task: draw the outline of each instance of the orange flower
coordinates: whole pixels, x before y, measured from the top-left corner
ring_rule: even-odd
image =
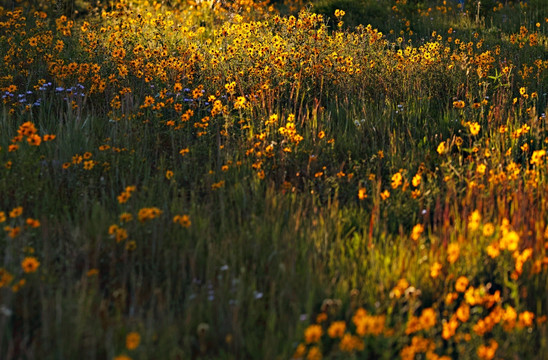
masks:
[[[110,235],[114,235],[119,228],[119,226],[115,224],[113,224],[109,226],[108,233]]]
[[[128,201],[132,194],[136,189],[136,187],[134,186],[127,186],[123,192],[117,197],[118,201],[120,204],[124,203]]]
[[[137,348],[139,346],[141,338],[139,334],[136,332],[131,332],[127,334],[126,339],[126,348],[129,350],[133,350]]]
[[[87,160],[89,161],[84,161],[84,169],[87,170],[92,170],[95,165],[96,165],[96,162],[92,160]]]
[[[412,180],[412,184],[414,187],[418,187],[421,183],[422,178],[421,174],[417,173],[413,178]]]
[[[474,136],[478,134],[481,128],[481,126],[476,122],[469,124],[469,128],[471,135],[473,135]]]
[[[465,104],[465,102],[461,100],[458,100],[453,102],[453,106],[454,108],[458,108],[459,109],[464,108]]]
[[[137,216],[140,223],[145,222],[145,221],[154,219],[160,216],[163,212],[163,211],[156,207],[153,207],[149,208],[141,208],[138,213]]]
[[[129,222],[133,220],[133,215],[129,213],[125,212],[121,214],[120,213],[119,220],[120,218],[120,222]]]
[[[464,322],[468,321],[470,314],[470,309],[469,305],[465,304],[462,304],[457,310],[456,314],[458,319],[462,322],[464,323]]]
[[[500,249],[506,249],[513,252],[517,249],[520,238],[518,234],[515,231],[511,231],[506,233],[500,241]]]
[[[437,278],[441,272],[442,266],[440,263],[436,262],[431,266],[430,271],[430,276],[433,278]]]
[[[8,271],[3,268],[0,268],[0,288],[6,286],[10,284],[13,279],[13,275],[11,275]]]
[[[409,284],[407,280],[402,278],[403,279],[399,279],[397,284],[392,290],[390,294],[390,297],[400,298],[408,287],[409,287]]]
[[[402,174],[399,172],[398,172],[392,176],[391,181],[392,179],[391,185],[393,189],[395,189],[399,187],[402,183],[402,178],[403,180]]]
[[[117,243],[127,239],[128,237],[127,230],[123,228],[117,228],[115,231],[115,238]]]
[[[420,237],[424,230],[424,226],[422,224],[418,224],[413,227],[411,235],[411,239],[415,241],[415,242],[419,240]]]
[[[99,274],[99,270],[95,268],[91,268],[93,269],[88,270],[86,274],[89,277],[94,276]]]
[[[9,214],[10,218],[14,218],[19,217],[22,213],[23,211],[23,207],[15,207],[17,208],[12,209]]]
[[[40,136],[36,134],[31,134],[27,139],[28,144],[32,146],[38,146],[41,144],[42,140]]]
[[[132,360],[131,358],[125,355],[121,355],[114,357],[114,360]]]
[[[460,249],[458,243],[450,243],[447,250],[447,261],[451,264],[455,263],[459,257],[460,251]]]
[[[505,311],[502,315],[502,319],[504,322],[503,328],[507,331],[511,331],[514,328],[517,317],[518,316],[516,311],[515,310],[512,306],[508,306]]]
[[[122,192],[117,198],[117,199],[120,204],[125,203],[128,201],[131,195],[130,193],[126,192]]]
[[[459,325],[457,319],[456,321],[456,316],[453,316],[448,322],[444,322],[442,326],[442,338],[446,340],[450,339],[455,333],[455,332]]]
[[[319,325],[315,325],[313,324],[308,327],[305,331],[305,341],[307,344],[314,343],[318,342],[320,339],[323,333],[322,327]]]
[[[481,220],[481,216],[478,210],[476,210],[470,214],[468,218],[468,229],[472,231],[476,230],[479,226]]]
[[[461,293],[465,292],[467,287],[468,287],[469,281],[465,276],[460,276],[457,280],[455,285],[455,289],[456,291]]]
[[[172,222],[177,223],[186,228],[190,227],[191,226],[191,222],[189,216],[187,215],[175,215]]]
[[[344,334],[346,329],[346,325],[345,321],[335,321],[329,326],[328,331],[328,335],[332,338],[341,338]]]
[[[419,319],[422,329],[429,329],[435,325],[436,323],[436,314],[433,308],[427,308],[423,310]]]
[[[26,219],[26,224],[31,227],[34,228],[40,227],[40,221],[35,219],[29,218]]]
[[[493,224],[489,222],[483,225],[483,234],[485,237],[489,237],[494,234],[495,228]]]
[[[19,126],[18,133],[23,136],[29,137],[37,132],[35,125],[32,122],[28,121]]]
[[[301,343],[301,344],[298,345],[292,357],[294,359],[302,359],[306,353],[306,345]]]
[[[366,188],[360,186],[359,189],[358,194],[358,198],[361,200],[363,200],[367,198]]]
[[[40,265],[40,262],[34,257],[25,257],[21,264],[22,268],[25,273],[32,273],[36,271]]]
[[[354,350],[360,351],[364,350],[365,345],[364,344],[363,340],[356,336],[351,335],[347,333],[342,338],[340,342],[339,347],[341,351],[350,353],[351,352],[356,351]]]
[[[482,345],[478,348],[477,352],[478,356],[481,360],[490,360],[494,358],[495,356],[496,351],[498,347],[498,343],[494,340],[492,339],[491,338],[490,343],[488,346],[484,345]]]
[[[327,320],[328,318],[326,313],[324,312],[322,312],[316,316],[316,323],[318,323],[318,324],[323,322]]]
[[[306,358],[308,360],[320,360],[322,359],[322,355],[321,350],[316,346],[314,346],[310,348],[308,354]]]
[[[20,233],[21,229],[19,226],[13,227],[9,226],[5,226],[4,229],[8,234],[9,237],[13,239],[13,238],[17,237]]]
[[[421,330],[421,325],[418,317],[412,315],[408,321],[405,332],[408,335],[416,332]]]
[[[532,326],[535,315],[532,312],[526,311],[519,314],[519,327],[528,327]]]

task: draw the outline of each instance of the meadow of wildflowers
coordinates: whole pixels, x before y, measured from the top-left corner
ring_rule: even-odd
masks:
[[[0,308],[0,359],[548,359],[548,123],[548,3],[543,0],[518,1],[352,0],[282,1],[144,1],[17,0],[2,2],[0,9]]]

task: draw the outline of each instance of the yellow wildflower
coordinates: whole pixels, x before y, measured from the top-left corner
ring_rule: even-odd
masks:
[[[443,154],[446,152],[446,146],[445,142],[442,142],[438,145],[437,150],[438,154],[442,155]]]

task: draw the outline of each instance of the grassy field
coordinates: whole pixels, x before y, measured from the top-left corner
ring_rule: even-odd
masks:
[[[19,0],[2,2],[0,9],[0,257],[0,359],[441,359],[548,359],[548,123],[548,4],[544,1],[455,1],[369,0],[320,0],[313,2],[197,1],[158,1],[128,0],[104,2]]]

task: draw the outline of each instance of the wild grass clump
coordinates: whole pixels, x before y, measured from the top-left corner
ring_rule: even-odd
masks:
[[[544,2],[464,2],[464,8],[455,1],[366,1],[364,8],[351,1],[318,2],[309,7],[299,3],[239,1],[227,2],[152,2],[135,0],[106,3],[18,1],[0,9],[1,94],[0,149],[0,255],[0,354],[2,359],[147,359],[364,358],[491,359],[495,358],[544,359],[547,355],[548,218],[546,212],[547,145],[548,21]]]

